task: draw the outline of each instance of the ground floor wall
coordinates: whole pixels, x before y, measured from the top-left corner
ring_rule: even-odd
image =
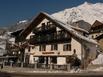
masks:
[[[61,57],[53,56],[49,57],[51,56],[45,56],[33,57],[32,54],[29,58],[29,64],[39,63],[48,64],[54,64],[63,65],[67,64],[67,58],[65,57]]]
[[[33,47],[32,46],[28,49],[29,48],[25,49],[25,53],[30,53],[27,55],[30,55],[29,59],[29,63],[34,63],[35,58],[37,62],[37,58],[38,56],[38,61],[40,56],[44,56],[53,57],[51,56],[57,57],[57,64],[66,64],[66,57],[69,56],[73,55],[75,50],[75,53],[80,60],[81,58],[81,51],[82,53],[81,47],[81,43],[80,43],[76,40],[72,38],[71,41],[72,42],[67,43],[57,44],[57,50],[51,50],[51,45],[53,44],[49,45],[46,45],[46,47],[45,51],[40,51],[39,47],[40,49],[40,47],[41,46],[37,45]],[[64,45],[67,45],[65,44],[69,44],[69,49],[68,50],[64,50]],[[43,60],[45,60],[44,58]]]
[[[69,51],[63,51],[63,45],[68,43],[58,44],[58,50],[51,50],[51,45],[46,45],[46,51],[39,51],[39,46],[35,46],[35,47],[30,49],[29,54],[30,55],[29,59],[29,63],[33,64],[33,63],[37,62],[38,63],[50,64],[51,63],[63,65],[69,63],[67,61],[67,57],[70,56],[72,56],[74,53],[75,50],[75,53],[80,60],[83,60],[84,57],[85,60],[84,64],[85,63],[87,66],[89,61],[89,60],[94,59],[95,59],[97,53],[96,52],[96,48],[94,44],[91,44],[81,43],[72,38],[70,45],[71,43],[71,50]],[[84,50],[85,53],[83,53]],[[85,55],[86,57],[83,56]],[[52,60],[54,61],[51,61]]]

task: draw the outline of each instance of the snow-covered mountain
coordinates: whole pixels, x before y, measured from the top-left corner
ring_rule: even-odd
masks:
[[[102,6],[103,8],[103,3],[96,3],[94,4],[86,2],[78,6],[66,9],[62,11],[52,14],[52,16],[53,16],[59,20],[64,22],[65,23],[70,24],[70,23],[79,21],[79,25],[81,25],[80,29],[81,28],[85,28],[85,30],[89,30],[90,26],[89,24],[93,25],[91,24],[93,24],[95,20],[100,20],[98,21],[103,22],[103,10]],[[19,29],[24,28],[28,25],[29,21],[27,20],[22,20],[24,21],[20,21],[15,24],[12,25],[7,28],[9,31],[14,31]],[[87,26],[88,24],[88,28]]]
[[[23,21],[19,21],[15,24],[11,25],[6,29],[9,29],[7,30],[11,32],[21,29],[23,29],[28,26],[29,22],[28,20],[21,20]]]
[[[95,20],[99,20],[99,21],[103,22],[103,3],[96,3],[94,4],[86,2],[76,7],[66,9],[62,11],[52,14],[52,16],[53,16],[58,19],[66,23],[77,22],[75,21],[83,20],[91,24],[93,24]]]
[[[27,20],[21,20],[23,21],[19,21],[18,24],[28,23],[27,22],[29,21]]]

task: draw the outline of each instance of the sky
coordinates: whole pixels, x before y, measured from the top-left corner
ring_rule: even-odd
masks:
[[[50,14],[64,10],[64,9],[74,7],[84,3],[85,2],[96,3],[100,2],[103,3],[103,0],[0,0],[0,27],[5,26],[9,26],[7,25],[11,26],[9,25],[14,24],[17,22],[22,20],[31,19],[38,14],[38,13],[44,11],[42,12],[46,12]]]

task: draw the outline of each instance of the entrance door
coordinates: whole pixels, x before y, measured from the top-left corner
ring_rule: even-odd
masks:
[[[51,63],[56,64],[57,62],[57,58],[58,57],[54,56],[52,57],[51,58]]]

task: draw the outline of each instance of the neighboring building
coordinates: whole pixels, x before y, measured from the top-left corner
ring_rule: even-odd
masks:
[[[80,20],[76,22],[74,22],[70,25],[74,25],[72,26],[77,27],[85,30],[88,31],[90,30],[91,26],[88,22],[85,22],[84,20]]]
[[[1,35],[0,36],[0,56],[3,56],[7,54],[6,46],[7,36],[8,34],[6,32]]]
[[[95,38],[99,45],[99,48],[100,52],[103,52],[103,34],[100,35]]]
[[[99,20],[96,20],[91,27],[90,31],[89,29],[90,38],[93,38],[94,39],[100,35],[103,34],[103,23],[98,21]]]
[[[46,13],[40,13],[35,19],[31,20],[31,23],[21,32],[19,34],[16,38],[16,43],[20,44],[18,45],[25,43],[25,41],[28,41],[29,44],[28,49],[26,46],[24,56],[25,57],[24,62],[33,63],[38,62],[36,63],[51,64],[51,63],[56,64],[63,65],[68,63],[67,61],[68,57],[71,57],[76,51],[76,55],[82,60],[82,64],[85,65],[87,65],[89,60],[91,60],[95,59],[97,52],[96,53],[96,48],[97,42],[96,42],[92,39],[87,38],[87,37],[84,35],[89,33],[85,30],[80,28],[73,27],[62,22],[51,16]]]
[[[91,27],[90,32],[89,30],[89,34],[90,38],[92,38],[98,42],[100,51],[103,51],[103,23],[98,21],[99,20],[96,20]]]

